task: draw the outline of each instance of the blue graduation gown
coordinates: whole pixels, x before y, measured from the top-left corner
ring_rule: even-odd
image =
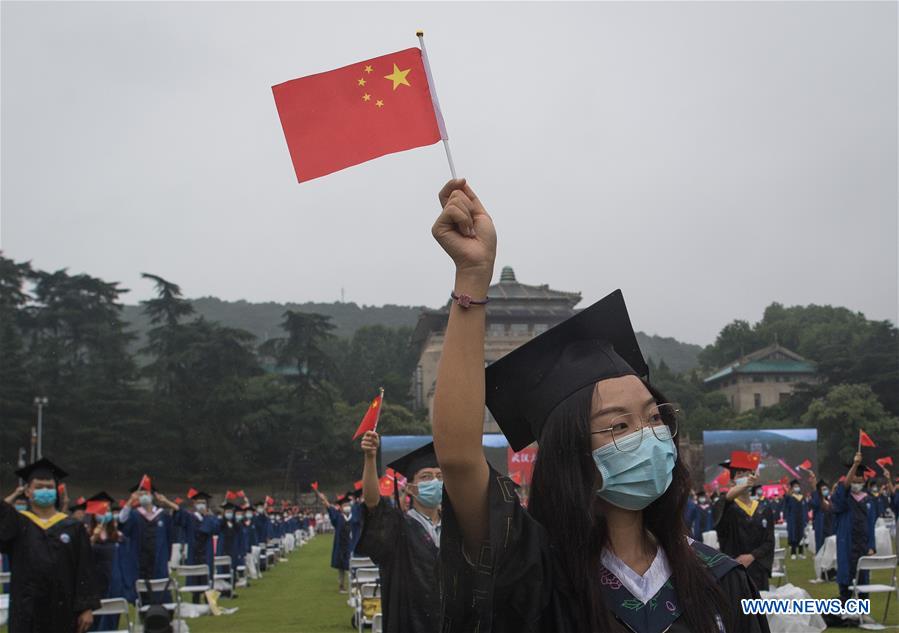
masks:
[[[205,564],[208,568],[212,568],[214,556],[213,543],[213,536],[219,533],[220,527],[220,522],[218,518],[212,515],[202,515],[184,510],[180,510],[176,515],[176,522],[180,524],[184,532],[188,550],[187,556],[188,564],[194,565]]]
[[[690,526],[690,532],[695,540],[702,542],[702,533],[714,530],[714,523],[712,507],[711,505],[704,506],[697,504],[695,508],[693,522]]]
[[[684,512],[684,523],[692,533],[692,527],[696,520],[696,516],[698,505],[693,501],[692,497],[688,497]]]
[[[797,546],[802,539],[807,521],[808,510],[806,502],[804,498],[797,500],[792,494],[785,496],[784,507],[784,516],[787,527],[788,544]]]
[[[243,554],[241,550],[241,527],[233,521],[222,520],[221,525],[220,534],[216,548],[216,556],[228,556],[231,560],[232,569],[236,570],[237,566],[243,565],[244,561]]]
[[[331,522],[334,528],[334,535],[332,548],[331,565],[332,568],[342,570],[348,570],[353,545],[352,538],[352,517],[348,521],[344,516],[342,512],[332,507],[328,507],[328,512]]]
[[[850,585],[854,580],[855,566],[859,557],[866,554],[868,550],[875,549],[874,529],[877,517],[875,508],[870,496],[866,495],[860,502],[855,500],[843,482],[839,482],[834,488],[830,498],[833,512],[837,546],[837,581],[839,585]],[[865,535],[863,542],[856,542],[853,538],[853,523],[857,532]],[[855,516],[865,515],[864,524],[859,524]],[[865,511],[856,513],[856,506],[861,506]]]
[[[170,559],[173,534],[173,517],[164,511],[158,512],[151,521],[147,520],[139,510],[131,508],[128,520],[119,523],[119,530],[128,538],[126,551],[125,555],[130,558],[129,564],[136,568],[139,579],[156,579],[169,577],[168,563]]]
[[[125,598],[128,602],[134,604],[136,597],[135,582],[137,578],[137,569],[131,563],[128,553],[127,537],[123,536],[121,541],[113,541],[99,542],[92,545],[94,564],[94,579],[97,584],[96,591],[97,595],[105,599],[116,598]],[[96,617],[94,623],[90,630],[99,631],[117,630],[120,617],[116,614]]]
[[[811,493],[810,505],[813,515],[813,527],[815,535],[815,542],[816,552],[822,547],[825,539],[829,536],[833,534],[833,518],[832,511],[824,508],[822,504],[822,497],[817,490]]]

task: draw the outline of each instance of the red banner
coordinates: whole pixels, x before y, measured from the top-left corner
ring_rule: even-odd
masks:
[[[537,448],[533,446],[524,449],[518,452],[514,452],[511,447],[507,449],[507,468],[510,478],[517,472],[520,479],[515,482],[524,485],[528,485],[532,478],[533,470],[537,455]]]

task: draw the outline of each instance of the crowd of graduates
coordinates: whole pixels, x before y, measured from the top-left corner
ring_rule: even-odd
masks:
[[[267,567],[267,556],[260,557],[257,564],[250,552],[299,533],[311,534],[329,523],[310,509],[301,509],[298,505],[266,497],[254,503],[241,491],[225,493],[223,502],[213,507],[211,494],[191,488],[183,498],[167,499],[146,475],[130,490],[130,497],[117,501],[103,490],[88,498],[68,499],[64,482],[68,474],[45,457],[16,472],[23,483],[0,503],[0,552],[3,570],[11,573],[8,623],[10,632],[30,631],[51,632],[63,631],[118,630],[118,616],[105,615],[95,618],[92,612],[100,607],[100,599],[119,598],[147,605],[171,602],[171,595],[163,591],[150,591],[138,597],[137,581],[169,578],[173,565],[202,565],[209,575],[192,578],[190,585],[215,587],[216,557],[226,557],[231,561],[227,569],[247,571],[246,578],[256,578]],[[234,583],[226,583],[228,595],[235,598]],[[199,603],[204,598],[197,592],[192,600]]]

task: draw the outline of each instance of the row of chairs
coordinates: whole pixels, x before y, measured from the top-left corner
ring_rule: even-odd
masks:
[[[381,592],[380,573],[379,569],[369,557],[354,557],[350,559],[349,578],[349,591],[348,604],[353,610],[351,622],[352,626],[357,629],[358,633],[362,633],[365,626],[371,626],[372,633],[382,633]]]

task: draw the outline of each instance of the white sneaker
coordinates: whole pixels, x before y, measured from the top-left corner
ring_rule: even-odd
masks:
[[[791,560],[796,560],[796,558],[797,558],[795,554],[792,554],[791,556]]]

